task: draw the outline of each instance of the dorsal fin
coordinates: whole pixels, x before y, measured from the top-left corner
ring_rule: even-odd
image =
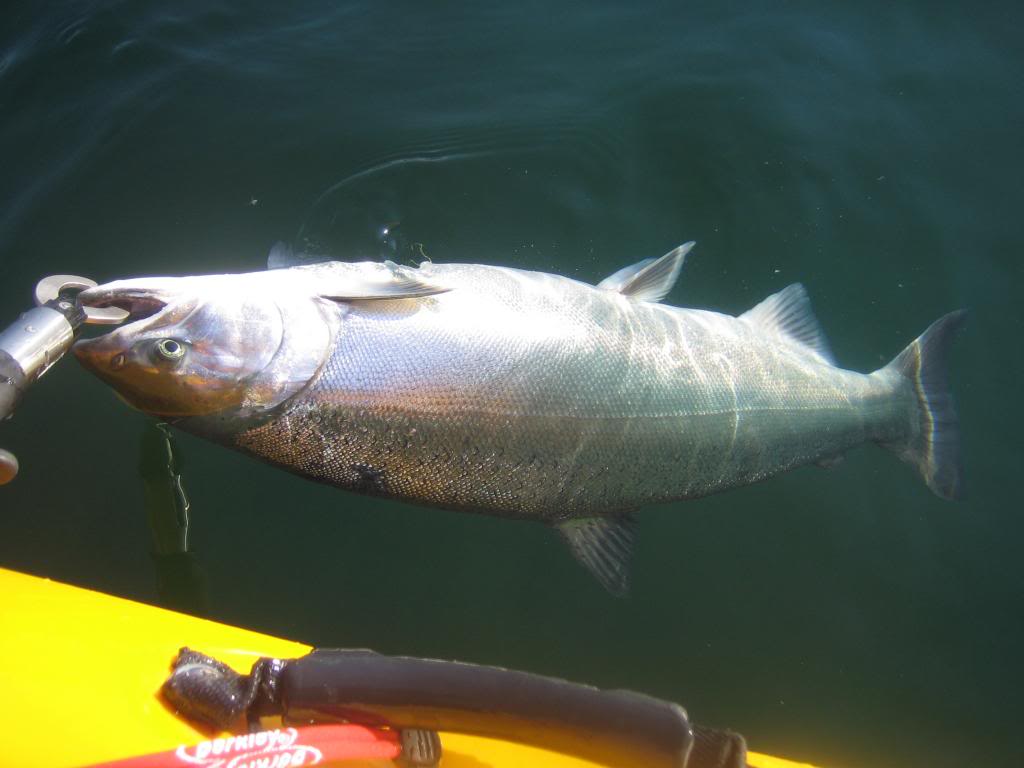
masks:
[[[615,291],[634,299],[652,302],[658,302],[668,294],[677,280],[687,254],[696,243],[690,241],[674,249],[658,259],[647,259],[619,270],[597,284],[598,288]]]
[[[761,330],[774,333],[787,341],[798,345],[829,364],[834,364],[834,359],[823,332],[812,310],[806,290],[802,284],[794,283],[767,298],[739,317]]]
[[[557,527],[577,560],[589,570],[608,591],[616,596],[625,596],[629,589],[629,560],[632,553],[635,534],[635,519],[627,513],[616,516],[573,519],[560,523]]]

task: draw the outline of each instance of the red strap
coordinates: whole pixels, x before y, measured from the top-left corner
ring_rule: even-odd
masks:
[[[321,725],[298,728],[288,727],[252,733],[215,738],[190,746],[182,745],[175,750],[98,764],[94,768],[225,768],[229,766],[264,766],[268,768],[329,763],[333,761],[379,759],[394,759],[400,756],[401,750],[397,732],[352,725]]]

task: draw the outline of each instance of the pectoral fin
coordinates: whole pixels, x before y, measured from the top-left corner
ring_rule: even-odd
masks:
[[[420,298],[447,292],[452,289],[427,282],[412,274],[410,269],[404,273],[397,270],[387,275],[360,276],[348,279],[335,286],[326,286],[319,293],[324,298],[341,302],[414,298]]]
[[[417,269],[403,266],[390,261],[380,262],[345,262],[335,260],[328,256],[298,253],[285,243],[278,242],[274,245],[268,257],[268,270],[291,270],[313,280],[315,293],[324,298],[340,302],[420,298],[446,292],[452,289],[429,282]]]
[[[615,596],[625,596],[629,590],[629,560],[632,554],[636,523],[632,516],[621,515],[613,517],[595,517],[570,520],[557,525],[558,529],[578,561],[592,573],[605,588]]]
[[[447,292],[451,289],[428,280],[419,269],[402,266],[391,262],[332,262],[298,266],[287,270],[298,278],[309,282],[311,290],[323,298],[339,302],[347,302],[420,298]]]

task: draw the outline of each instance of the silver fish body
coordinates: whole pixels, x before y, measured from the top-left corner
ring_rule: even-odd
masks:
[[[801,464],[836,455],[868,439],[894,441],[913,429],[910,386],[889,374],[862,375],[835,368],[730,316],[640,302],[560,277],[492,267],[436,265],[430,275],[452,291],[417,302],[366,302],[350,307],[340,321],[332,352],[310,386],[282,407],[279,417],[227,437],[244,450],[322,481],[444,507],[552,521],[632,510],[650,502],[699,496],[769,476]]]
[[[280,341],[274,360],[289,346],[303,373],[288,377],[286,398],[251,397],[237,406],[189,415],[187,407],[177,411],[174,424],[310,478],[350,490],[446,508],[542,521],[558,526],[579,558],[613,591],[624,590],[630,537],[627,514],[649,503],[696,497],[760,480],[806,463],[831,461],[867,440],[892,447],[917,466],[936,493],[953,498],[959,488],[955,419],[942,378],[941,351],[961,315],[948,315],[890,365],[866,375],[835,367],[801,286],[791,286],[740,317],[663,305],[653,300],[670,288],[686,250],[676,249],[672,268],[646,277],[628,273],[595,287],[566,277],[492,266],[423,264],[411,279],[439,289],[412,297],[320,297],[308,282],[284,280],[284,272],[327,273],[331,265],[249,274],[247,296],[265,296],[283,316],[308,325],[308,330],[288,329],[293,342]],[[274,366],[261,361],[242,386],[264,393],[282,388],[262,375]],[[101,303],[114,303],[102,285],[91,297]],[[277,288],[252,288],[276,280]]]

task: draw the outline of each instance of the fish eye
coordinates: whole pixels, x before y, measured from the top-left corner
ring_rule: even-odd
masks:
[[[157,357],[163,360],[172,362],[180,360],[185,355],[185,346],[181,343],[173,339],[165,338],[157,341],[155,345],[155,349]]]

